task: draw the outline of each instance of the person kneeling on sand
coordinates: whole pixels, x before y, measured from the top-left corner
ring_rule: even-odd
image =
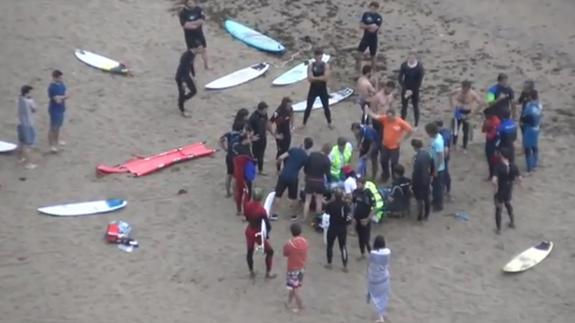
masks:
[[[247,262],[250,272],[250,277],[255,279],[255,273],[253,269],[253,256],[256,244],[263,246],[264,254],[265,252],[266,273],[265,278],[270,279],[275,278],[276,275],[271,273],[272,267],[273,254],[274,252],[269,242],[268,237],[262,238],[259,234],[261,231],[261,226],[265,224],[268,235],[271,230],[271,226],[266,211],[262,205],[263,191],[259,188],[255,188],[253,191],[253,199],[245,204],[244,211],[244,215],[248,224],[245,230],[245,234],[247,245]]]

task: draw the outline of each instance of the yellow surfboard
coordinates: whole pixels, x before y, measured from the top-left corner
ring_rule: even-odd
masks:
[[[545,259],[550,253],[553,248],[553,242],[549,241],[543,241],[538,244],[524,251],[515,257],[505,265],[502,269],[504,272],[513,273],[522,272],[527,270],[533,267]]]

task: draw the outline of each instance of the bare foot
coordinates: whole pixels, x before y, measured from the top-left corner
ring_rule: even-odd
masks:
[[[59,152],[59,149],[55,146],[51,146],[50,148],[50,152],[55,153]]]
[[[330,264],[326,264],[325,263],[324,268],[330,270],[332,269],[332,265]]]
[[[327,125],[330,130],[333,130],[334,128],[334,127],[331,123]]]
[[[267,273],[265,277],[267,279],[272,280],[270,279],[274,279],[278,276],[275,274],[271,273]]]
[[[344,273],[348,273],[348,269],[345,265],[342,269],[342,270]]]
[[[190,118],[192,116],[186,111],[182,111],[181,113],[182,117],[186,118]]]
[[[254,278],[255,280],[256,275],[257,274],[253,271],[251,271],[249,277],[249,278],[253,280]]]
[[[64,146],[66,145],[66,142],[61,140],[61,141],[58,142],[59,145]]]

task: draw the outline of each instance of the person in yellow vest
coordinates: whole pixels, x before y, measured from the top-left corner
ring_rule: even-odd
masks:
[[[346,138],[340,137],[337,142],[337,145],[333,146],[328,156],[331,162],[330,177],[330,181],[333,185],[333,183],[342,182],[345,178],[343,171],[342,172],[343,167],[351,165],[352,153],[353,149],[351,143],[348,142]]]
[[[378,223],[381,221],[384,216],[384,201],[382,196],[377,187],[373,182],[369,181],[365,181],[364,185],[365,189],[369,190],[373,197],[375,201],[375,206],[373,212],[373,216],[372,218],[373,222]]]

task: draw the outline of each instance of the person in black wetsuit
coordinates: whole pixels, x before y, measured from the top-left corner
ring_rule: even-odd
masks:
[[[304,166],[305,180],[305,198],[303,215],[304,217],[303,221],[307,221],[308,216],[310,209],[312,198],[314,199],[316,212],[321,211],[323,197],[327,190],[326,185],[326,181],[330,174],[331,162],[328,156],[331,150],[331,144],[324,144],[320,152],[314,152],[310,153]]]
[[[280,106],[276,110],[270,119],[270,123],[275,124],[275,136],[276,140],[277,152],[276,158],[287,152],[290,148],[291,142],[293,123],[294,118],[293,117],[292,100],[288,97],[284,97],[281,102]],[[277,164],[277,171],[279,172],[281,168],[281,164]]]
[[[496,234],[500,234],[501,230],[501,216],[503,204],[506,207],[510,221],[508,225],[511,228],[515,228],[513,209],[511,204],[513,184],[515,180],[521,181],[521,177],[518,168],[514,163],[510,161],[511,152],[506,148],[500,149],[500,161],[495,168],[494,175],[492,178],[492,182],[496,192],[494,196],[495,208]]]
[[[361,68],[362,57],[366,50],[369,49],[371,60],[371,65],[374,70],[376,69],[376,61],[378,45],[378,32],[382,24],[382,16],[377,12],[379,8],[379,3],[374,1],[368,5],[368,10],[362,16],[360,24],[360,28],[364,30],[363,36],[358,47],[358,54],[356,67],[359,72]]]
[[[413,106],[414,114],[414,126],[417,127],[419,122],[420,113],[419,109],[420,95],[420,90],[424,76],[424,69],[422,64],[418,61],[415,53],[410,53],[406,61],[401,64],[399,75],[399,82],[402,88],[401,95],[401,101],[402,105],[401,114],[402,119],[406,120],[408,105],[410,99]]]
[[[375,208],[375,200],[370,190],[365,187],[366,177],[360,177],[357,181],[357,187],[352,194],[352,201],[354,206],[353,210],[355,222],[355,227],[357,234],[361,257],[363,258],[366,249],[368,253],[371,251],[370,240],[370,236],[371,226],[370,228],[372,210]]]
[[[186,45],[188,49],[199,47],[199,53],[201,54],[205,69],[209,69],[206,50],[207,45],[202,26],[206,18],[202,9],[199,5],[199,0],[183,0],[184,6],[179,13],[179,17],[180,23],[184,31]]]
[[[330,129],[332,128],[331,112],[329,106],[329,96],[327,88],[327,83],[330,77],[330,67],[328,63],[322,61],[323,51],[322,49],[314,49],[314,55],[315,61],[308,65],[307,78],[310,84],[309,92],[308,93],[306,109],[304,113],[303,127],[305,127],[311,112],[314,103],[317,97],[319,97],[323,107],[326,120]]]
[[[515,152],[514,143],[517,138],[517,125],[515,121],[511,118],[510,111],[504,111],[502,115],[503,118],[497,130],[497,150],[507,149],[509,153],[509,159],[512,164],[515,160]]]
[[[334,199],[326,205],[325,212],[330,215],[329,225],[327,231],[327,261],[326,268],[331,270],[333,254],[333,246],[336,238],[337,238],[341,254],[344,272],[347,272],[347,268],[348,254],[346,245],[347,231],[347,226],[351,221],[349,205],[344,200],[344,192],[340,189],[336,189],[334,192]]]
[[[192,76],[195,77],[194,62],[195,55],[197,48],[192,48],[185,51],[180,58],[180,62],[178,66],[176,74],[175,79],[178,89],[178,107],[183,117],[189,117],[189,114],[185,110],[184,103],[191,98],[196,95],[197,91],[196,87],[192,78]],[[186,95],[186,85],[189,91]]]
[[[417,217],[418,221],[427,220],[430,212],[430,188],[432,176],[434,169],[434,162],[429,152],[423,149],[423,144],[421,140],[417,139],[414,139],[410,142],[416,153],[414,157],[412,179],[412,190],[418,206]]]
[[[220,137],[219,142],[220,147],[226,152],[225,162],[226,160],[226,174],[227,174],[225,187],[226,189],[226,197],[231,197],[231,183],[233,176],[233,159],[238,153],[238,149],[242,141],[242,136],[245,136],[247,121],[249,115],[249,111],[242,107],[237,113],[234,119],[231,131],[226,133]]]
[[[266,136],[268,132],[273,135],[271,124],[268,118],[267,111],[268,105],[263,101],[258,104],[256,111],[253,112],[249,119],[249,124],[251,128],[257,136],[257,138],[252,144],[252,149],[254,156],[257,161],[258,171],[260,175],[264,176],[266,175],[263,171],[263,167],[265,151],[267,144],[267,140]]]

